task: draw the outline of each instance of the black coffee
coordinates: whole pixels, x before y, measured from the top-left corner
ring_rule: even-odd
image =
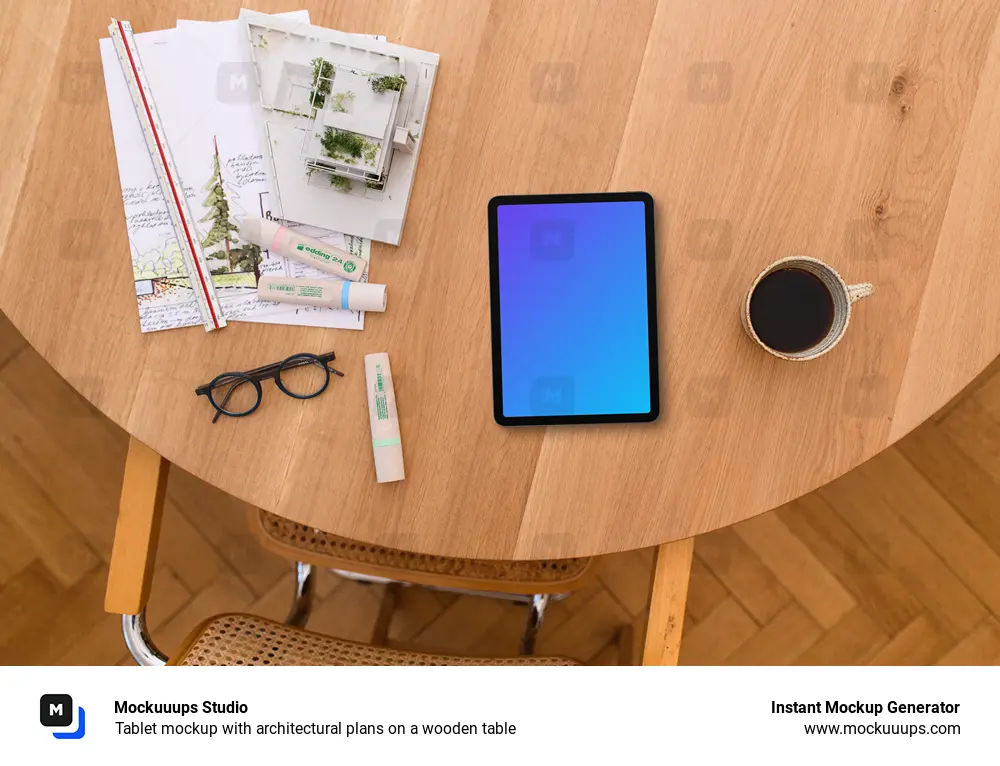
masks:
[[[774,350],[786,353],[800,352],[811,348],[824,339],[832,327],[834,316],[834,305],[832,297],[826,285],[814,274],[798,268],[784,268],[775,271],[763,278],[755,288],[750,300],[750,320],[754,330],[762,342]]]

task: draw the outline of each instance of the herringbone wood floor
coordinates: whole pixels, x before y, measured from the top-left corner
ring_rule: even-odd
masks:
[[[996,364],[950,406],[899,444],[831,485],[756,519],[697,539],[681,660],[690,664],[859,664],[994,663],[1000,657],[1000,375]],[[116,619],[101,609],[127,437],[60,379],[0,313],[0,664],[101,664],[128,661]],[[224,611],[247,611],[280,619],[288,608],[292,577],[289,563],[261,550],[245,528],[245,505],[179,470],[173,470],[149,614],[155,638],[169,653],[202,618]],[[613,638],[622,624],[642,622],[652,555],[646,550],[608,557],[596,582],[551,607],[539,641],[539,652],[566,655],[600,665],[617,662]],[[410,589],[405,591],[389,632],[394,645],[471,654],[514,654],[524,609],[497,601]],[[327,575],[310,629],[365,641],[372,630],[381,591]]]

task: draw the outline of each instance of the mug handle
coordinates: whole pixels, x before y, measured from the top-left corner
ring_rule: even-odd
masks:
[[[872,283],[862,283],[848,286],[847,292],[849,301],[852,304],[858,300],[872,295],[875,291]]]

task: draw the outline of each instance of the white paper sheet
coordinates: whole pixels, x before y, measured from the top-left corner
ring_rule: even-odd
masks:
[[[261,93],[252,103],[254,119],[267,164],[276,218],[324,226],[391,244],[399,244],[423,138],[439,59],[437,54],[382,41],[359,44],[345,33],[248,11],[240,14],[248,30],[242,42],[255,63],[254,90]],[[361,137],[372,153],[359,158],[339,157],[352,173],[381,173],[390,157],[392,162],[380,188],[371,187],[359,174],[352,181],[306,165],[307,158],[335,157],[322,147],[323,136],[351,124],[351,131],[377,132],[379,137]],[[310,116],[308,84],[310,69],[318,58],[331,67],[335,93],[325,107]],[[375,72],[402,74],[406,81],[401,93],[373,93]],[[411,151],[386,151],[399,127],[412,141]],[[373,119],[377,109],[384,107],[381,120]]]
[[[199,224],[199,233],[204,239],[215,221],[205,200],[219,179],[229,207],[228,220],[236,226],[245,214],[269,215],[267,183],[257,134],[253,127],[249,100],[255,89],[246,81],[248,53],[241,43],[239,21],[224,22],[179,22],[179,28],[135,35],[136,43],[188,198],[196,216],[207,218]],[[132,258],[141,330],[145,332],[202,324],[194,298],[124,78],[110,39],[103,39],[101,47]],[[227,319],[352,329],[363,329],[364,313],[327,309],[295,309],[257,299],[252,262],[238,259],[245,252],[238,231],[232,231],[228,241],[204,249],[222,257],[210,259],[210,266],[229,272],[212,276]],[[264,251],[257,271],[283,275],[328,277]],[[370,260],[369,241],[324,231],[321,239]],[[215,174],[216,150],[219,158],[219,174]],[[294,15],[307,20],[306,11]]]

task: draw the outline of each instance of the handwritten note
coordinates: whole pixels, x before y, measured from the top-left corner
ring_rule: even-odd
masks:
[[[263,274],[329,277],[252,246],[239,235],[239,223],[245,215],[269,215],[266,175],[248,100],[220,90],[225,79],[209,75],[250,58],[237,21],[221,22],[178,22],[178,28],[135,35],[136,41],[187,198],[198,223],[198,233],[209,260],[213,283],[227,319],[354,329],[363,329],[364,313],[311,307],[306,309],[257,299],[256,280]],[[135,282],[141,332],[200,325],[201,321],[190,280],[111,40],[103,39],[101,49]],[[309,233],[370,261],[370,243],[363,239],[312,229]],[[306,12],[296,13],[303,20],[309,20]]]

